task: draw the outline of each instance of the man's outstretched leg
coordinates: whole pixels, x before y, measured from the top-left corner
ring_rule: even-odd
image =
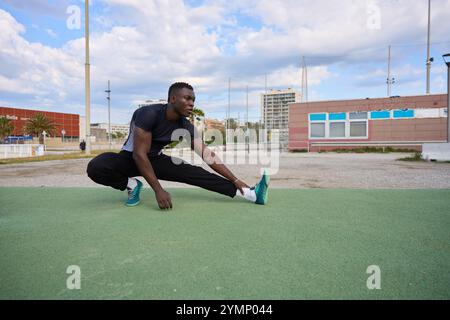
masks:
[[[184,183],[200,187],[204,189],[222,194],[233,198],[237,196],[240,196],[252,202],[263,205],[267,203],[268,197],[268,192],[269,176],[264,174],[260,182],[254,188],[244,188],[244,194],[241,193],[232,182],[216,174],[210,172],[200,167],[189,164],[177,158],[173,158],[163,154],[150,160],[153,168],[158,179]]]

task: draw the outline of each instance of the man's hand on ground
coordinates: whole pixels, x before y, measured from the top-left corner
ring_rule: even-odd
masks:
[[[164,210],[168,209],[172,209],[171,194],[166,191],[163,189],[159,190],[161,191],[155,192],[155,196],[159,206],[159,208]]]
[[[238,180],[234,182],[234,184],[239,191],[240,189],[240,191],[242,195],[244,194],[243,189],[244,188],[250,188],[246,183],[240,180]]]

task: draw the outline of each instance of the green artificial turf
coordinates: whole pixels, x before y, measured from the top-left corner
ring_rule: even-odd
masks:
[[[124,206],[125,194],[108,188],[0,188],[0,299],[450,299],[450,190],[395,190],[271,189],[268,206],[259,206],[198,189],[170,189],[175,207],[168,213],[157,208],[152,190],[144,189],[140,206],[129,208]],[[81,267],[81,290],[70,290],[66,288],[67,268],[70,264]],[[381,270],[381,290],[369,290],[365,284],[369,276],[366,272],[369,265],[378,265]]]

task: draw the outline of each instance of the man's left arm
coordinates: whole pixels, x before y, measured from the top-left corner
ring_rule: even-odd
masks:
[[[243,188],[250,188],[247,184],[239,179],[225,166],[217,155],[209,148],[204,144],[201,138],[197,138],[192,141],[191,147],[203,160],[206,163],[216,172],[224,177],[233,183],[241,192],[243,195]]]

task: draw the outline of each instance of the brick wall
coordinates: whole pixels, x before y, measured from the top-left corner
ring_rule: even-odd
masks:
[[[44,114],[49,120],[55,124],[56,129],[53,136],[58,137],[62,137],[61,130],[63,129],[66,131],[65,136],[68,137],[79,137],[79,128],[80,116],[76,114],[72,114],[52,112],[41,111],[35,110],[21,109],[5,107],[0,107],[0,116],[8,116],[14,126],[14,131],[13,135],[24,135],[25,133],[23,129],[29,119],[40,113]]]
[[[422,109],[447,108],[447,95],[443,94],[442,95],[415,96],[396,98],[362,99],[358,100],[334,101],[327,101],[289,104],[289,150],[308,148],[311,142],[317,141],[324,142],[369,142],[386,141],[390,142],[409,141],[445,141],[447,138],[447,118],[436,118],[373,120],[368,120],[368,139],[335,139],[331,140],[319,139],[320,140],[309,139],[308,125],[309,123],[308,114],[313,113],[330,113],[345,112],[386,110],[403,109]]]

